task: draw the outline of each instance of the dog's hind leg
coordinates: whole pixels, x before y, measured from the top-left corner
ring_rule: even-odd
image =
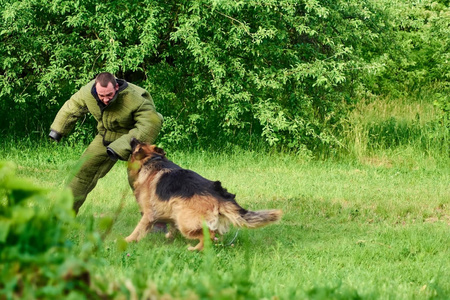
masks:
[[[215,230],[218,228],[215,219],[217,218],[216,213],[216,209],[214,199],[212,200],[199,197],[190,201],[184,201],[180,207],[174,210],[172,219],[173,219],[182,235],[188,239],[195,240],[199,240],[199,243],[194,247],[190,246],[187,250],[193,251],[195,250],[202,251],[204,247],[204,239],[203,228],[205,223],[209,231],[210,237],[212,240],[215,235]]]
[[[199,242],[195,247],[189,246],[188,249],[190,251],[202,251],[204,247],[204,237],[202,236],[199,240]]]
[[[205,237],[203,234],[203,229],[199,229],[201,230],[197,230],[196,233],[192,232],[186,234],[186,237],[190,239],[197,239],[200,241],[199,242],[195,247],[191,246],[188,247],[188,250],[191,251],[202,251],[204,247],[204,243]],[[215,232],[211,230],[209,230],[210,238],[213,239],[215,235]]]
[[[146,214],[144,214],[136,227],[131,234],[127,237],[125,239],[127,242],[138,241],[144,237],[151,229],[153,226],[153,218]]]

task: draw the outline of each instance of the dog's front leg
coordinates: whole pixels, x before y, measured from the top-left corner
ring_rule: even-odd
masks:
[[[126,242],[138,241],[144,237],[151,229],[153,224],[153,218],[151,215],[147,214],[146,215],[145,212],[140,221],[134,230],[129,236],[125,238]]]

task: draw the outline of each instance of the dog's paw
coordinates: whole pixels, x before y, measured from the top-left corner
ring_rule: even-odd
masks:
[[[200,252],[203,251],[203,245],[204,244],[200,243],[198,244],[194,247],[189,245],[188,250],[191,251],[196,251]]]
[[[125,238],[125,241],[128,243],[135,241],[136,240],[131,237],[129,236]]]

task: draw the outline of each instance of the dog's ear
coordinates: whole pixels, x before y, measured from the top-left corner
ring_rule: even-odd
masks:
[[[132,151],[134,151],[134,150],[140,143],[140,141],[133,137],[130,142],[131,148],[132,146]]]
[[[160,154],[164,156],[166,155],[165,151],[163,149],[156,146],[155,145],[154,150],[155,152]]]

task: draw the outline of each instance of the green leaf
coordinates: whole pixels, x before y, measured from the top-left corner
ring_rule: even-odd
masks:
[[[99,229],[102,230],[106,230],[110,229],[113,224],[113,219],[110,217],[104,217],[100,219],[99,224]]]
[[[117,244],[116,242],[117,250],[121,252],[126,250],[128,246],[128,243],[124,240],[126,239],[122,239],[121,238],[117,239]]]
[[[4,218],[0,218],[0,242],[3,243],[5,242],[8,235],[11,223],[12,223],[11,220]]]

